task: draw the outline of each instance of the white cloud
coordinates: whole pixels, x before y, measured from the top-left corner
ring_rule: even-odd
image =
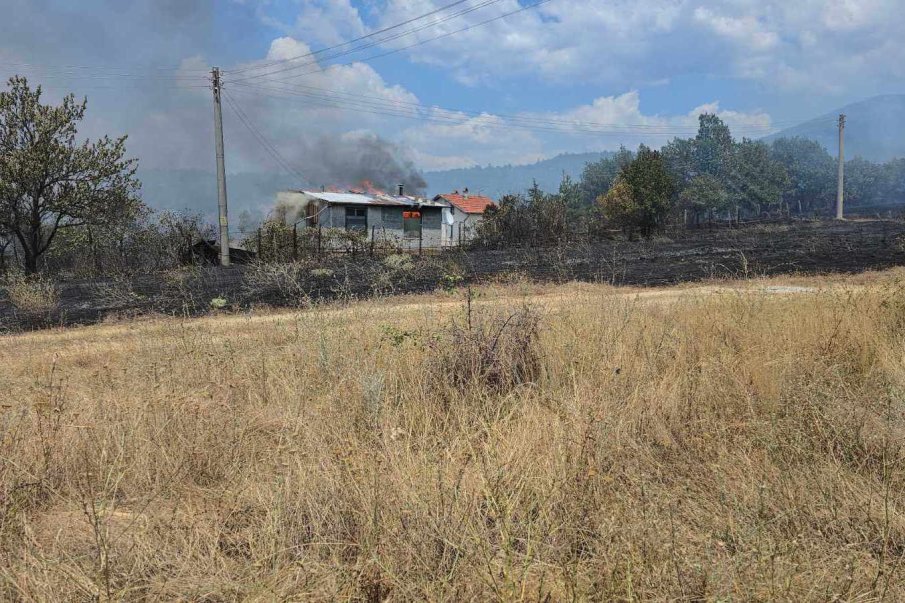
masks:
[[[708,27],[718,35],[729,39],[733,42],[756,51],[765,51],[776,47],[779,43],[779,37],[775,32],[766,30],[763,24],[754,17],[749,15],[741,17],[731,17],[720,15],[704,7],[698,7],[694,12],[694,17],[696,21]]]
[[[769,132],[770,118],[766,114],[725,111],[716,102],[676,115],[653,115],[642,112],[640,94],[636,89],[619,95],[599,97],[588,103],[559,111],[519,113],[509,116],[487,112],[475,114],[424,105],[412,92],[401,86],[389,85],[370,65],[359,63],[322,67],[309,58],[289,63],[273,63],[307,55],[311,48],[304,42],[287,36],[275,39],[263,60],[237,65],[225,71],[226,92],[289,161],[299,160],[310,142],[325,134],[341,136],[352,131],[357,137],[370,132],[400,143],[419,167],[426,170],[489,164],[526,163],[567,150],[604,150],[644,143],[658,146],[677,135],[693,135],[700,111],[718,112],[732,127],[755,129],[759,135]],[[274,169],[273,159],[235,117],[230,115],[231,169]],[[313,61],[302,70],[276,73],[278,68]],[[399,113],[420,116],[415,120],[402,117]],[[251,74],[273,74],[248,80]]]
[[[351,5],[350,0],[300,0],[297,15],[293,23],[287,24],[273,18],[265,16],[263,21],[290,36],[303,39],[320,46],[333,46],[365,34],[366,28],[357,9]]]
[[[827,91],[842,83],[849,86],[882,83],[898,71],[897,65],[905,61],[905,45],[897,44],[886,61],[866,62],[874,49],[905,38],[901,0],[667,0],[588,2],[584,0],[558,0],[482,25],[482,21],[518,10],[523,5],[517,0],[505,0],[440,23],[441,16],[452,14],[455,8],[424,21],[436,23],[416,33],[385,43],[385,48],[396,49],[446,34],[452,35],[404,51],[410,60],[446,69],[464,84],[474,86],[530,76],[556,83],[580,80],[626,89],[686,73],[739,77],[798,90],[814,86]],[[303,0],[295,26],[310,42],[341,39],[340,30],[346,27],[346,38],[369,28],[347,0]],[[447,0],[387,0],[367,23],[373,31],[446,5]],[[859,70],[850,69],[853,62],[861,65]]]

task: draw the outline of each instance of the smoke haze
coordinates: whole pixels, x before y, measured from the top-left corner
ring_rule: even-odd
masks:
[[[300,169],[310,185],[316,187],[323,186],[345,188],[355,187],[363,183],[370,183],[373,187],[386,192],[393,192],[398,184],[404,185],[408,194],[423,194],[427,184],[422,174],[406,156],[404,150],[396,144],[373,134],[355,134],[336,137],[322,136],[313,144],[306,148]]]

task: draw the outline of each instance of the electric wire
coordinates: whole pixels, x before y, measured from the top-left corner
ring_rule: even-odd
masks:
[[[341,102],[395,110],[409,109],[416,112],[427,111],[444,113],[443,117],[460,121],[462,114],[471,118],[500,118],[515,122],[531,125],[552,125],[572,127],[647,130],[658,133],[667,133],[678,130],[684,132],[688,128],[666,124],[620,124],[538,117],[527,115],[511,115],[496,113],[490,114],[485,111],[480,112],[466,109],[426,106],[421,103],[401,100],[365,99],[358,95],[318,87],[298,85],[277,88],[254,85],[242,82],[234,85],[271,92],[283,92],[311,98]],[[784,126],[784,122],[772,122],[768,124],[749,124],[744,128],[748,131],[771,130]],[[787,122],[789,126],[800,122]]]
[[[278,165],[290,175],[296,177],[302,182],[307,181],[301,173],[294,169],[289,161],[285,159],[279,151],[253,123],[246,113],[228,93],[224,91],[223,96],[227,101],[227,103],[242,123],[270,156],[275,160]]]
[[[415,22],[424,18],[435,15],[448,9],[464,3],[470,0],[458,0],[429,12],[396,24],[341,43],[304,54],[293,57],[271,61],[264,63],[231,70],[225,70],[225,73],[237,74],[260,68],[268,68],[275,65],[313,56],[341,48],[348,45],[371,38]]]
[[[342,99],[311,93],[269,89],[264,87],[239,86],[235,91],[283,100],[288,100],[322,106],[366,112],[371,114],[402,118],[446,125],[462,125],[471,120],[476,127],[487,127],[501,129],[515,128],[548,132],[606,135],[681,135],[696,131],[696,126],[637,124],[592,124],[551,120],[543,120],[539,118],[509,119],[493,114],[482,114],[475,117],[464,118],[451,109],[439,109],[445,113],[425,113],[416,107],[394,107],[391,102],[376,102],[363,99]],[[768,134],[781,127],[781,122],[764,126],[742,125],[735,128],[736,133]]]
[[[346,50],[336,53],[324,59],[328,61],[352,54],[402,38],[449,21],[458,17],[497,3],[503,0],[485,0],[479,4],[465,9],[431,22],[406,31],[401,32]],[[307,66],[319,64],[319,60],[315,59],[294,65],[285,66],[275,70],[252,74],[232,81],[243,81],[261,78],[299,69]],[[523,8],[504,15],[505,16],[526,10],[524,6]],[[547,2],[552,0],[544,0],[531,7]],[[439,39],[446,36],[438,36],[427,40]],[[489,22],[496,19],[491,19],[474,26]]]

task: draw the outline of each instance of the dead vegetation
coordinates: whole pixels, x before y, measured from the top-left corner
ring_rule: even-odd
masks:
[[[492,300],[475,301],[469,325],[466,307],[353,304],[347,308],[282,315],[151,321],[6,337],[0,343],[0,599],[45,601],[148,600],[821,600],[893,601],[905,599],[905,397],[905,292],[893,273],[856,286],[782,295],[729,291],[646,298],[588,285],[532,307]]]

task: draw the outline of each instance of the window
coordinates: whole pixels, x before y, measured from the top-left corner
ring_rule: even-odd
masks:
[[[403,231],[406,238],[419,238],[421,234],[421,211],[403,211]]]
[[[346,230],[367,230],[368,226],[367,221],[367,208],[351,207],[346,207],[345,226]]]

